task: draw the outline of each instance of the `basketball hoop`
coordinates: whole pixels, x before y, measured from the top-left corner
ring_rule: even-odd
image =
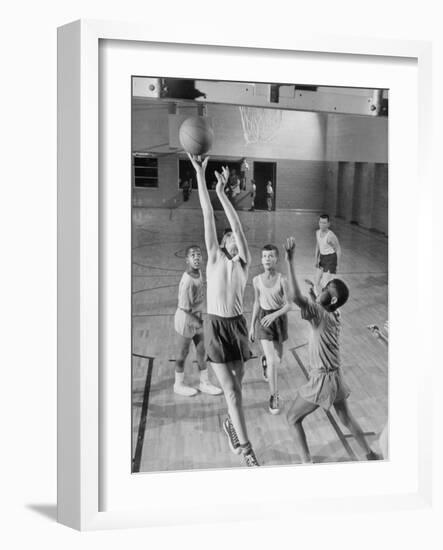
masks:
[[[282,120],[282,111],[278,109],[271,109],[240,106],[239,108],[240,112],[244,137],[246,144],[262,142],[268,142],[274,139],[280,128]]]

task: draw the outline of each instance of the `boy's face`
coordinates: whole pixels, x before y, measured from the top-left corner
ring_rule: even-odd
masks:
[[[338,297],[336,289],[334,285],[329,282],[322,290],[318,296],[316,301],[326,309],[327,309],[332,305],[337,302]]]
[[[319,218],[319,226],[320,230],[325,231],[328,229],[330,224],[328,219],[324,218]]]
[[[230,255],[230,256],[234,256],[238,254],[238,249],[235,237],[235,236],[232,232],[230,233],[225,234],[224,239],[224,246]]]
[[[196,270],[200,268],[202,258],[202,254],[200,249],[198,248],[192,248],[188,253],[186,260],[187,263],[191,268]]]
[[[268,270],[272,268],[276,265],[278,261],[278,257],[276,252],[273,250],[263,250],[262,252],[262,256],[261,261],[262,265],[265,270]]]

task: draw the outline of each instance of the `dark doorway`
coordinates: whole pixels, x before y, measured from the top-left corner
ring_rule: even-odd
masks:
[[[256,188],[255,209],[260,210],[268,210],[266,186],[268,181],[272,182],[273,191],[272,204],[272,210],[275,210],[276,196],[276,162],[254,162],[253,172]]]
[[[210,159],[206,169],[206,181],[208,189],[215,189],[217,181],[214,172],[216,171],[221,172],[223,166],[228,166],[231,176],[238,176],[241,172],[241,161],[236,161],[225,159]],[[190,161],[189,160],[179,159],[179,188],[183,188],[183,182],[190,181],[192,189],[197,189],[197,184],[195,172]]]

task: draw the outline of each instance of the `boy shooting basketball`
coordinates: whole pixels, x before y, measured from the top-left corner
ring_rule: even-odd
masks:
[[[205,326],[205,336],[207,355],[224,393],[228,410],[228,416],[223,423],[223,428],[227,436],[230,447],[233,453],[242,455],[247,466],[259,466],[248,437],[242,399],[242,381],[244,373],[244,364],[251,356],[248,344],[248,333],[245,319],[243,315],[243,299],[251,257],[246,240],[238,215],[225,193],[225,187],[229,179],[229,171],[227,167],[222,168],[222,173],[215,172],[217,180],[216,192],[230,225],[229,231],[225,232],[220,247],[217,238],[214,214],[205,179],[205,172],[208,161],[208,156],[202,162],[201,157],[187,153],[197,173],[198,193],[203,214],[205,241],[208,255],[207,272],[207,308],[208,316]]]
[[[184,384],[184,365],[189,352],[191,342],[193,341],[196,349],[196,356],[200,374],[199,390],[204,393],[212,395],[218,395],[222,393],[221,389],[210,383],[205,358],[205,352],[202,315],[204,296],[202,275],[200,269],[202,255],[200,247],[196,245],[192,245],[187,248],[185,253],[186,261],[186,270],[183,274],[179,285],[178,304],[174,319],[174,326],[178,340],[178,349],[176,361],[174,391],[177,394],[184,396],[191,397],[197,394],[197,389]]]
[[[332,279],[332,275],[337,274],[337,268],[341,255],[341,248],[337,236],[329,229],[330,225],[329,216],[323,213],[319,218],[319,228],[316,232],[315,263],[316,271],[315,289],[318,295],[322,289],[322,285],[326,284]],[[324,280],[322,281],[323,276]]]
[[[249,335],[249,340],[253,343],[257,335],[264,352],[262,359],[263,374],[264,378],[269,384],[270,391],[269,410],[270,414],[278,414],[280,410],[280,403],[277,380],[277,370],[283,356],[283,344],[287,339],[287,313],[290,308],[287,299],[287,286],[285,278],[276,269],[279,256],[279,252],[276,246],[270,244],[263,246],[261,260],[264,272],[253,278],[254,302]]]
[[[380,457],[371,450],[364,436],[361,428],[348,409],[347,401],[350,391],[341,374],[339,337],[341,328],[339,308],[346,303],[349,295],[348,289],[344,282],[338,279],[331,280],[323,289],[316,301],[307,298],[301,292],[295,272],[295,238],[289,237],[285,244],[290,294],[290,298],[300,307],[302,318],[309,322],[311,329],[309,345],[310,371],[309,381],[299,388],[294,401],[286,416],[300,450],[302,462],[307,463],[312,461],[302,423],[305,417],[313,412],[319,407],[327,410],[333,405],[340,420],[349,430],[365,453],[367,460],[376,460]]]

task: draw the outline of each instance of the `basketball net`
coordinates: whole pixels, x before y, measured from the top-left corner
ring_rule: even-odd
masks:
[[[282,120],[282,111],[278,109],[271,109],[252,107],[239,106],[244,137],[246,144],[272,141],[280,128]]]

